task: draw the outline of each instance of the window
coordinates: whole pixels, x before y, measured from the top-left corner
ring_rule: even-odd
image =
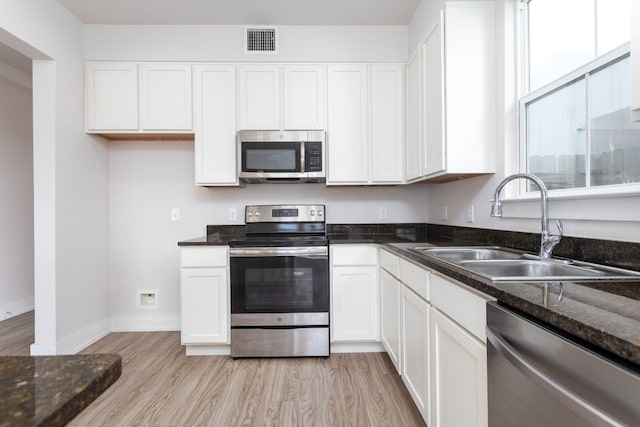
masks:
[[[526,62],[525,95],[521,100],[521,170],[540,176],[550,190],[593,189],[599,187],[640,183],[640,123],[632,122],[630,116],[630,64],[628,43],[630,36],[630,0],[529,0],[525,2]]]

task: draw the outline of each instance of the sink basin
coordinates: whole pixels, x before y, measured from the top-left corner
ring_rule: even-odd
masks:
[[[612,275],[609,271],[601,269],[583,267],[572,265],[563,264],[558,262],[538,260],[518,259],[520,260],[496,260],[474,261],[464,261],[459,263],[460,266],[495,281],[532,280],[580,280],[598,278],[606,278]]]
[[[450,247],[416,246],[409,249],[423,256],[437,259],[446,263],[456,266],[494,281],[537,281],[622,280],[635,280],[640,281],[640,272],[626,270],[577,261],[554,259],[541,259],[534,255],[499,247],[488,246],[484,247]]]
[[[496,247],[467,247],[445,248],[423,247],[416,247],[411,250],[421,253],[433,256],[442,259],[452,261],[452,262],[470,260],[483,260],[506,259],[517,259],[522,257],[521,253],[511,251]]]

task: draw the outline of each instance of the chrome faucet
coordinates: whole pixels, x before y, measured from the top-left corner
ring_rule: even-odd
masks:
[[[561,240],[563,233],[563,229],[562,222],[558,219],[556,223],[560,235],[551,235],[548,228],[548,209],[547,188],[543,181],[538,177],[534,175],[525,173],[520,173],[506,177],[497,187],[494,194],[494,199],[490,215],[493,217],[502,217],[502,205],[499,198],[502,188],[509,182],[515,179],[521,178],[529,180],[536,184],[541,194],[541,241],[539,254],[540,258],[551,258],[554,248]]]

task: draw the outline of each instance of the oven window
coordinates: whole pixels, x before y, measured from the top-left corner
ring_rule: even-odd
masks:
[[[305,311],[313,308],[314,299],[313,278],[313,270],[309,268],[299,268],[293,269],[279,268],[271,269],[245,269],[245,283],[246,307],[248,311],[270,310],[276,307],[285,310]]]
[[[231,310],[232,314],[249,313],[286,313],[328,312],[329,300],[328,259],[311,259],[293,256],[278,257],[247,257],[231,258]]]

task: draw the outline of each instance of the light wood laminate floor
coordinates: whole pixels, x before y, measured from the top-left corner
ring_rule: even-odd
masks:
[[[26,313],[9,318],[0,322],[0,356],[30,356],[30,346],[34,341],[34,310]]]
[[[70,427],[105,426],[305,426],[425,426],[407,391],[385,353],[335,354],[327,358],[265,359],[245,359],[233,360],[227,356],[186,356],[178,332],[129,332],[110,334],[86,349],[81,353],[118,353],[123,359],[123,373],[119,380],[70,423]],[[0,355],[28,355],[33,338],[33,312],[0,322]]]

